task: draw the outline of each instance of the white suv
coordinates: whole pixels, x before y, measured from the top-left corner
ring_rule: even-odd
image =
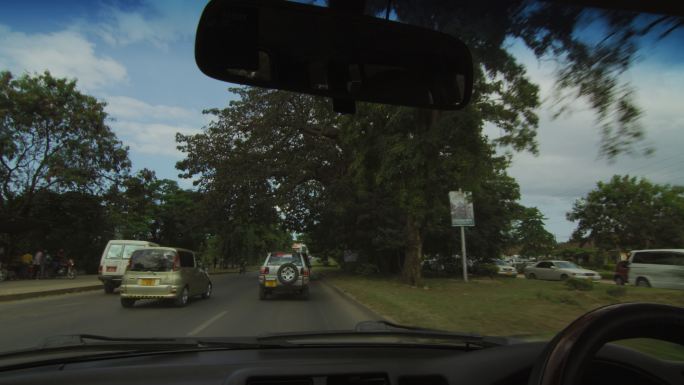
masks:
[[[259,299],[263,300],[270,294],[276,292],[282,292],[300,294],[303,298],[308,299],[309,295],[309,282],[310,268],[304,256],[299,253],[293,252],[273,252],[268,255],[264,263],[260,269],[259,278]]]

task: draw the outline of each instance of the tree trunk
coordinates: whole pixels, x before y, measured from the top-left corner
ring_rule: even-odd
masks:
[[[402,273],[403,280],[407,283],[413,286],[421,285],[422,281],[420,263],[422,252],[422,240],[419,227],[417,221],[410,214],[407,219],[405,231],[406,235],[405,255]]]

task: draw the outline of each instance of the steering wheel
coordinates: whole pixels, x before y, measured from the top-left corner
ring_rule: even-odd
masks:
[[[631,338],[650,338],[673,342],[684,346],[684,308],[666,305],[643,303],[625,303],[605,306],[590,312],[578,318],[556,336],[547,346],[534,365],[529,381],[529,385],[579,385],[596,352],[607,342]]]

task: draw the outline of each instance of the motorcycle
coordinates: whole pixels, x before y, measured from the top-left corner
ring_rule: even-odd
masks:
[[[66,262],[59,265],[55,275],[55,277],[65,277],[68,279],[74,279],[76,276],[76,272],[75,265],[73,259],[69,258]]]

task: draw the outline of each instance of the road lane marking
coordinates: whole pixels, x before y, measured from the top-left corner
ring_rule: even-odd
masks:
[[[73,303],[57,304],[52,306],[56,308],[59,307],[75,306],[84,304],[84,302],[78,302],[77,303]]]
[[[226,310],[219,313],[198,326],[187,334],[187,336],[194,336],[196,335],[205,329],[220,318],[228,313],[228,311]]]

